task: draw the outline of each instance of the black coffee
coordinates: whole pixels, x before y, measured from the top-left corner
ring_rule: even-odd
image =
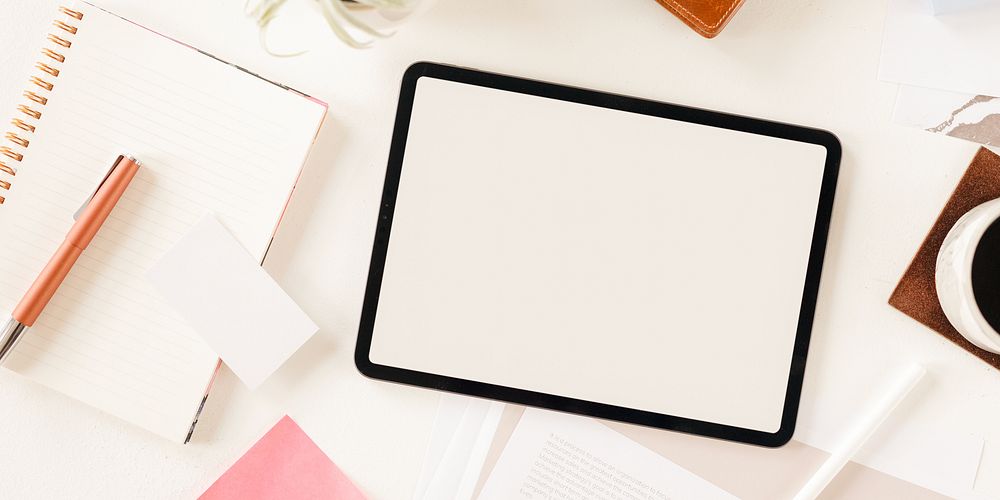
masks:
[[[974,297],[979,308],[987,321],[995,331],[1000,332],[1000,219],[993,222],[984,234],[975,252],[972,267],[972,284]]]

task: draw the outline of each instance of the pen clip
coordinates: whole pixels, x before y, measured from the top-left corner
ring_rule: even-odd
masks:
[[[118,166],[124,159],[128,159],[136,164],[137,162],[131,155],[119,155],[92,193],[89,195],[83,203],[73,215],[73,221],[77,220],[93,199],[94,197]]]

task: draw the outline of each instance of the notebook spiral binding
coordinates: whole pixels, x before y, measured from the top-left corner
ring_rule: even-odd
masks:
[[[30,77],[31,87],[22,93],[27,101],[16,108],[20,114],[10,122],[16,129],[5,133],[4,139],[8,144],[0,145],[0,205],[5,202],[4,192],[10,190],[18,169],[14,162],[21,162],[24,157],[24,150],[30,145],[30,135],[35,133],[38,120],[42,117],[41,108],[48,103],[47,93],[52,91],[56,85],[52,82],[59,74],[58,64],[65,62],[65,55],[58,50],[72,46],[71,36],[77,33],[78,27],[72,23],[83,19],[83,13],[62,6],[58,10],[67,17],[55,20],[52,25],[60,30],[49,34],[47,38],[54,46],[43,48],[42,53],[47,59],[36,63],[35,68],[45,74]]]

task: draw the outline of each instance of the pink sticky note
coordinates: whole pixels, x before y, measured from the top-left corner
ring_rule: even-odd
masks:
[[[311,499],[352,500],[365,500],[365,497],[349,479],[301,429],[290,417],[285,416],[200,496],[200,500]]]

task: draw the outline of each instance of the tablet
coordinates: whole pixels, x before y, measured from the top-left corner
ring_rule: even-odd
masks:
[[[416,63],[403,78],[356,348],[356,363],[361,373],[374,378],[550,409],[769,446],[787,443],[794,429],[838,171],[840,147],[835,135],[819,130],[432,63]]]

